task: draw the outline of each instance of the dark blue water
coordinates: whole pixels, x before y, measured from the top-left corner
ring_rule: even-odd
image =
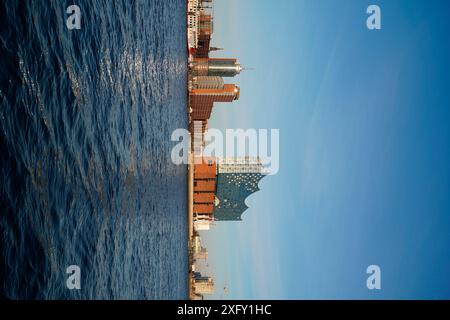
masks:
[[[0,295],[7,298],[70,299],[170,299],[187,297],[187,238],[186,167],[173,165],[170,160],[171,146],[170,136],[173,129],[187,127],[186,104],[186,80],[185,0],[80,0],[72,1],[50,0],[3,0],[0,4],[0,226]],[[81,7],[81,30],[67,30],[65,9],[73,3]],[[66,286],[66,267],[77,264],[81,269],[81,290],[69,290]]]

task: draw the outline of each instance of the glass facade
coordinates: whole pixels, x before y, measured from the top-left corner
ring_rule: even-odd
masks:
[[[245,199],[251,194],[259,190],[258,183],[265,175],[258,172],[256,173],[219,173],[217,179],[216,196],[218,200],[216,205],[215,205],[213,214],[215,219],[221,221],[231,221],[242,220],[241,216],[248,207],[245,203]]]

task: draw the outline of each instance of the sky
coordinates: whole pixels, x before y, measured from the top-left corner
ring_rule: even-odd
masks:
[[[213,56],[237,57],[244,66],[255,68],[227,81],[241,86],[241,99],[231,104],[215,104],[209,127],[221,129],[232,128],[280,129],[280,169],[277,175],[265,177],[260,183],[260,190],[245,201],[249,207],[241,222],[217,222],[212,231],[202,232],[203,241],[209,251],[208,266],[202,267],[216,279],[216,293],[208,298],[225,299],[432,299],[450,298],[450,108],[450,45],[449,41],[450,1],[397,1],[273,0],[215,0],[213,45],[226,48]],[[370,30],[366,27],[367,7],[376,3],[381,9],[381,30]],[[381,270],[381,290],[369,290],[366,285],[368,265],[378,265]]]

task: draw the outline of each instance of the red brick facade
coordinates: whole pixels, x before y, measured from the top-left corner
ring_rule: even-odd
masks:
[[[201,216],[203,219],[206,215],[212,218],[215,194],[217,165],[215,159],[216,158],[202,158],[200,159],[196,159],[198,163],[194,164],[194,216],[197,217]]]
[[[233,84],[225,84],[223,89],[218,90],[216,89],[194,89],[190,91],[189,96],[189,106],[192,110],[191,115],[191,120],[205,120],[209,119],[211,114],[214,102],[231,102],[239,98],[239,87]]]

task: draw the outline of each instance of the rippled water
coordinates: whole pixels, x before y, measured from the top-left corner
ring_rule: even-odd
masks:
[[[3,0],[0,4],[0,165],[0,232],[0,294],[8,298],[70,299],[75,298],[136,299],[187,298],[187,271],[186,167],[173,165],[170,161],[171,131],[187,126],[186,105],[186,73],[185,0],[98,0],[76,1],[81,9],[81,30],[67,30],[65,9],[74,1],[49,0],[29,1]],[[81,267],[81,290],[67,290],[66,285],[66,267],[73,264]]]

